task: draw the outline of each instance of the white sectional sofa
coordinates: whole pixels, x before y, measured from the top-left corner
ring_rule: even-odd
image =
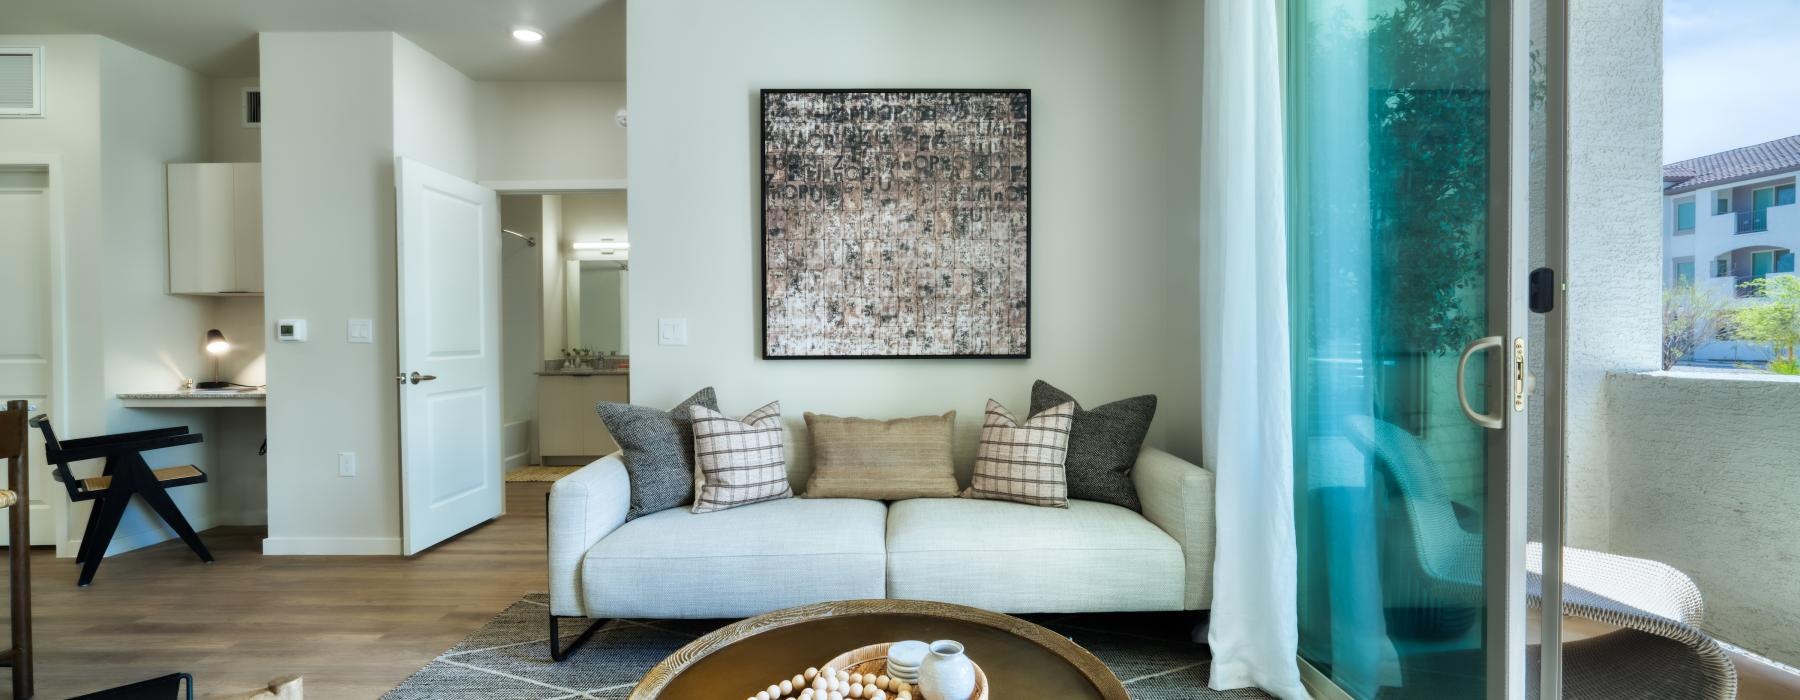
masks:
[[[555,482],[549,497],[549,575],[552,627],[558,617],[613,618],[740,618],[804,604],[846,599],[899,598],[951,602],[1007,613],[1199,610],[1209,607],[1214,540],[1213,473],[1161,450],[1143,449],[1131,475],[1143,504],[1142,514],[1115,505],[1076,500],[1066,510],[990,500],[943,498],[896,501],[791,498],[698,515],[677,507],[625,522],[630,487],[624,465],[615,453]],[[806,474],[789,474],[796,493],[804,487]]]

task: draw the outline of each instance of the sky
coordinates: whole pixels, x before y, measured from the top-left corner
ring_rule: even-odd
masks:
[[[1672,162],[1800,134],[1800,7],[1800,0],[1664,0],[1664,162]]]

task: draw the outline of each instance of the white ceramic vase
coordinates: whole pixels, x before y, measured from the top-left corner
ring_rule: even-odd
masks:
[[[925,700],[968,700],[974,694],[976,678],[974,665],[965,654],[963,644],[950,640],[940,640],[931,643],[929,652],[922,663],[919,674],[919,686]]]

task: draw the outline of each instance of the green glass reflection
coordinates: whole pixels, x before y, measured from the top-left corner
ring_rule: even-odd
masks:
[[[1461,348],[1485,333],[1488,174],[1487,3],[1442,0],[1289,0],[1290,227],[1301,655],[1356,697],[1480,697],[1485,691],[1481,542],[1486,434],[1460,415],[1454,369]],[[1476,362],[1470,368],[1469,399],[1483,406],[1484,370]]]

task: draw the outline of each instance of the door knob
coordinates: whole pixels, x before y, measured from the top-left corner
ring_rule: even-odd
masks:
[[[422,374],[416,371],[412,371],[406,378],[410,383],[416,385],[423,381],[429,381],[437,379],[436,375]]]

